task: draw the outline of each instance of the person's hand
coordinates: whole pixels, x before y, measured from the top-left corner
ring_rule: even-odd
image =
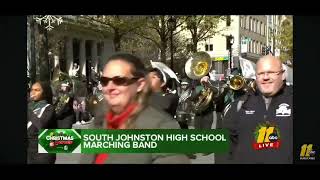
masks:
[[[202,83],[200,84],[207,83],[209,82],[209,76],[205,76],[203,77],[202,77],[200,81]]]

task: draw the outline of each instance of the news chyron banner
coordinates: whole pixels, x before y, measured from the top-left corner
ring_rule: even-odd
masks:
[[[104,153],[225,153],[229,151],[230,143],[228,131],[224,129],[215,129],[205,130],[191,129],[187,130],[177,129],[152,129],[118,130],[109,130],[97,129],[93,130],[85,129],[44,129],[40,131],[38,138],[38,152],[41,153]]]

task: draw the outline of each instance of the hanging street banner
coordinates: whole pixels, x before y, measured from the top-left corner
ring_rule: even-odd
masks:
[[[40,131],[38,138],[39,139],[38,150],[39,153],[115,153],[227,153],[229,150],[230,143],[228,131],[225,129],[211,129],[207,130],[191,129],[186,130],[182,129],[142,129],[136,130],[132,129],[128,130],[111,130],[97,129],[93,130],[87,129],[45,129]]]

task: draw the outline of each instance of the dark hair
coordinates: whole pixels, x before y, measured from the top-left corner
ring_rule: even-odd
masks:
[[[43,93],[41,95],[42,99],[47,101],[48,104],[52,104],[53,93],[52,90],[51,86],[49,82],[42,81],[38,81],[33,84],[38,83],[39,83],[43,91]]]
[[[110,61],[117,60],[121,60],[128,63],[132,65],[133,68],[131,73],[136,77],[145,77],[146,75],[146,69],[140,58],[137,57],[128,53],[116,53],[108,58],[106,64],[110,62]]]
[[[177,82],[174,78],[170,78],[167,80],[167,84],[166,84],[168,88],[175,90],[177,89]]]
[[[160,79],[162,83],[163,81],[164,83],[164,78],[162,73],[161,72],[158,68],[154,68],[148,71],[151,72],[155,72]]]
[[[147,76],[147,71],[144,65],[141,60],[137,57],[133,55],[126,53],[117,53],[108,58],[108,59],[106,63],[107,64],[111,61],[116,60],[120,60],[128,63],[132,65],[132,72],[131,72],[133,76],[138,77],[145,78],[146,74]],[[149,84],[147,82],[146,85],[136,96],[136,102],[141,106],[132,112],[125,124],[126,129],[127,128],[135,128],[135,124],[134,123],[141,111],[148,106],[148,97],[149,97],[151,93],[151,89]]]

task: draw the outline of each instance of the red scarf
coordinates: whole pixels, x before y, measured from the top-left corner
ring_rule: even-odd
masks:
[[[117,129],[126,122],[133,111],[137,106],[137,104],[132,104],[128,106],[125,111],[118,115],[114,115],[112,112],[108,112],[105,117],[105,119],[107,122],[107,129]],[[95,163],[96,164],[104,164],[105,162],[108,158],[108,154],[99,154],[96,156]]]

